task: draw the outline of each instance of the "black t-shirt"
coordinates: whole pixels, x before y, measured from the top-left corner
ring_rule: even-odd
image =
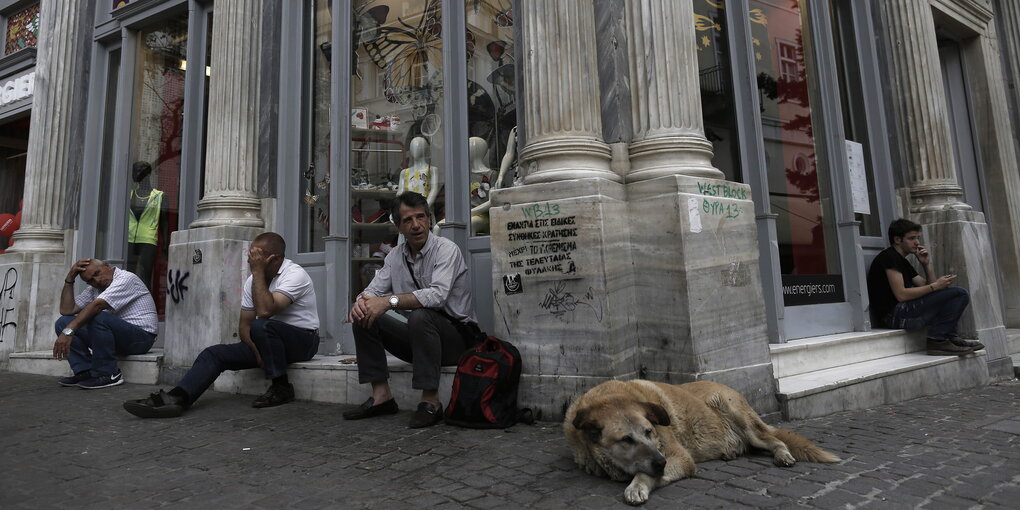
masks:
[[[919,275],[912,265],[892,247],[888,247],[877,255],[873,261],[868,272],[867,280],[873,323],[885,325],[881,319],[891,312],[898,302],[891,289],[886,273],[886,269],[892,269],[902,274],[905,288],[914,288],[913,278]]]

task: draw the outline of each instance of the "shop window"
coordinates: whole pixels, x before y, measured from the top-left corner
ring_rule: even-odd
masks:
[[[840,289],[842,284],[838,254],[828,165],[819,155],[818,141],[814,137],[814,115],[809,91],[814,90],[807,23],[803,17],[800,6],[803,2],[787,2],[780,6],[773,2],[751,0],[749,14],[762,113],[761,118],[766,156],[770,204],[773,212],[778,215],[776,222],[781,270],[785,284],[789,280],[805,284],[804,277],[810,275],[811,283],[824,284],[827,288]],[[843,301],[842,291],[819,296],[813,303]],[[787,296],[787,304],[809,304],[791,302]]]
[[[830,0],[829,4],[840,92],[843,125],[845,137],[849,140],[861,144],[864,154],[865,175],[867,182],[870,214],[855,213],[855,219],[860,221],[859,235],[884,238],[883,227],[880,220],[874,173],[875,168],[868,139],[867,125],[865,114],[863,90],[860,86],[850,86],[850,80],[860,84],[860,65],[857,55],[850,2],[845,0],[835,2]]]
[[[466,5],[467,26],[466,39],[468,66],[467,94],[469,183],[471,214],[471,234],[477,236],[488,235],[490,197],[493,190],[512,185],[516,175],[516,102],[513,16],[511,0],[467,0]]]
[[[36,46],[39,31],[40,17],[40,4],[35,4],[13,14],[7,18],[6,36],[4,54],[9,55],[23,49]]]
[[[171,233],[177,229],[183,130],[185,77],[188,71],[186,50],[188,35],[187,14],[168,20],[138,33],[138,51],[134,79],[132,122],[128,181],[127,268],[138,275],[150,288],[161,316],[167,295],[167,251]]]
[[[311,71],[311,109],[306,120],[309,127],[310,144],[308,157],[309,165],[301,175],[301,202],[299,218],[300,237],[299,252],[319,252],[324,250],[324,237],[329,233],[330,209],[331,198],[330,193],[331,170],[330,159],[331,133],[330,124],[330,93],[331,81],[332,29],[331,0],[315,0],[313,4],[312,19],[313,41]]]
[[[705,133],[706,138],[713,144],[713,165],[724,173],[726,180],[741,182],[741,176],[735,113],[733,106],[736,102],[732,87],[732,79],[726,20],[723,2],[714,0],[696,0],[694,4],[695,31],[698,54],[700,92]]]
[[[106,74],[106,83],[104,107],[102,159],[99,171],[99,190],[120,189],[111,185],[113,180],[112,173],[117,159],[115,155],[116,129],[115,125],[118,83],[118,78],[121,66],[121,51],[118,49],[110,51],[108,59],[108,70]],[[110,258],[111,254],[108,250],[110,237],[109,232],[111,200],[98,200],[96,243],[96,256],[102,259]]]
[[[20,228],[22,213],[22,201],[24,186],[30,118],[26,116],[0,125],[0,184],[0,254],[4,253],[7,248],[13,245],[12,235]]]
[[[352,43],[350,155],[352,298],[369,283],[382,262],[383,257],[397,242],[397,228],[391,223],[387,209],[398,192],[417,191],[426,197],[436,220],[441,221],[445,218],[443,135],[442,99],[443,95],[442,16],[439,0],[397,0],[387,1],[357,0],[351,3],[353,24]]]

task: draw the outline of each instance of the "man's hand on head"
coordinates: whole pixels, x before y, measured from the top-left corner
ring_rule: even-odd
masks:
[[[260,247],[253,247],[249,249],[248,256],[248,262],[250,270],[254,274],[263,274],[268,264],[269,255],[264,252]]]
[[[72,281],[80,275],[88,266],[91,262],[91,260],[86,258],[77,261],[72,264],[66,277],[64,281]]]

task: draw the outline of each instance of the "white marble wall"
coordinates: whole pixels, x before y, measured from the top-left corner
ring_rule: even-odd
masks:
[[[53,325],[59,314],[59,300],[61,288],[68,269],[64,254],[52,253],[7,253],[0,255],[0,368],[5,367],[10,353],[51,349],[56,338]]]
[[[718,179],[686,176],[667,176],[628,185],[628,208],[636,300],[647,305],[635,309],[641,361],[648,378],[676,383],[707,379],[725,383],[741,391],[760,413],[777,410],[769,353],[758,261],[758,245],[750,186]]]
[[[194,359],[205,347],[220,343],[232,343],[240,340],[237,334],[242,284],[249,274],[246,253],[251,241],[262,230],[245,227],[209,227],[198,229],[184,230],[173,233],[169,254],[168,269],[175,284],[182,278],[186,288],[172,288],[166,304],[165,351],[164,361],[171,373],[167,378],[174,379],[174,369],[191,366]],[[201,250],[201,262],[196,262],[197,250]]]
[[[497,335],[515,344],[521,350],[527,382],[521,390],[525,404],[556,417],[573,396],[606,379],[636,377],[639,368],[636,362],[637,343],[634,333],[634,313],[637,306],[633,299],[629,253],[629,226],[622,186],[602,179],[582,179],[501,190],[494,196],[491,210],[494,308]],[[520,277],[508,292],[503,278],[509,275]],[[520,235],[536,239],[522,241]]]

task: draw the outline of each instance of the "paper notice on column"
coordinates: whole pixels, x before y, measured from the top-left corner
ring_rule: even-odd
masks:
[[[863,148],[862,144],[848,140],[845,141],[850,177],[853,209],[855,213],[867,214],[871,214],[866,172],[865,167]]]
[[[688,199],[689,219],[691,233],[699,233],[702,231],[702,227],[700,215],[700,198],[692,197]]]

